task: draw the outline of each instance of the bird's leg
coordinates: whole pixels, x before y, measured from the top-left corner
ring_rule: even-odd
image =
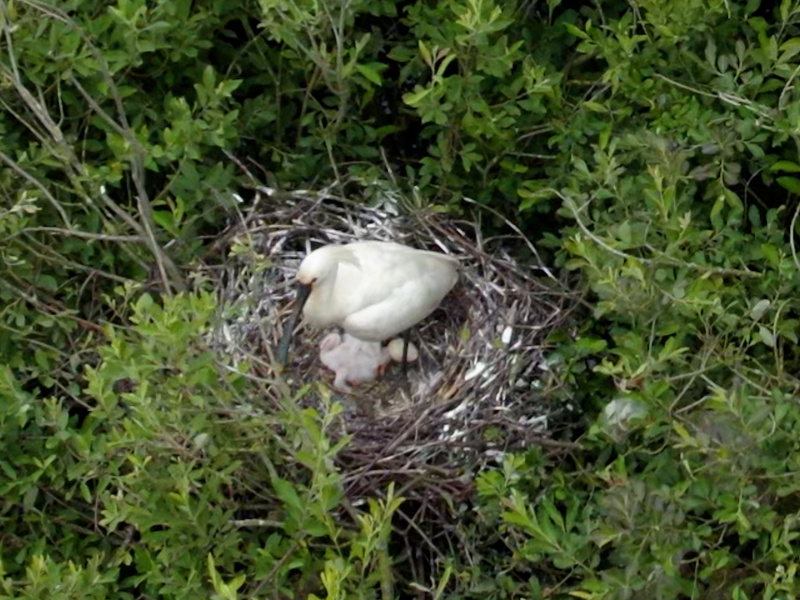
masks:
[[[386,371],[387,367],[389,363],[387,362],[382,362],[378,364],[377,369],[377,378],[382,378],[384,375]]]
[[[410,338],[410,329],[407,329],[403,335],[403,344],[402,365],[403,375],[407,380],[408,372],[408,353]]]
[[[342,376],[337,375],[334,382],[334,388],[342,393],[348,394],[352,393],[352,387],[347,384],[356,385],[352,382],[348,382],[343,374]]]
[[[407,329],[403,335],[402,371],[403,376],[401,385],[403,390],[408,398],[411,398],[411,390],[410,381],[408,375],[408,353],[410,341],[410,329]]]

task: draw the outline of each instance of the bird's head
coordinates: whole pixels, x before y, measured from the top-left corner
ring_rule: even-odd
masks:
[[[279,346],[278,359],[282,364],[286,364],[292,332],[299,318],[300,313],[314,288],[336,275],[339,263],[346,262],[358,266],[358,261],[354,254],[344,246],[324,246],[308,254],[301,263],[295,277],[297,284],[297,303],[295,309],[287,322],[283,337]]]
[[[336,264],[335,259],[327,249],[331,247],[323,247],[311,253],[303,259],[299,267],[295,277],[297,284],[297,301],[301,311],[311,292],[315,286],[329,278],[336,270]]]
[[[319,248],[304,258],[300,265],[296,274],[296,280],[300,285],[311,287],[335,275],[340,263],[348,263],[358,266],[359,264],[356,257],[351,250],[344,246],[331,245]]]

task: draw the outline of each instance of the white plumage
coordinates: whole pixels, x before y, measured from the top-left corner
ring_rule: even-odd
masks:
[[[311,288],[303,310],[307,324],[316,328],[338,325],[351,335],[363,341],[383,341],[404,331],[424,319],[435,309],[457,281],[457,260],[444,254],[420,250],[389,242],[370,241],[320,247],[302,261],[297,274],[297,281]]]

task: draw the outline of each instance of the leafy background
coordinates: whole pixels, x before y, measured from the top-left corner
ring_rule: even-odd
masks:
[[[201,0],[0,0],[0,357],[1,598],[9,598],[578,598],[794,598],[800,546],[800,444],[798,440],[798,259],[800,3],[714,0],[497,1]],[[257,410],[257,386],[242,374],[225,371],[201,342],[215,312],[212,294],[188,290],[184,277],[254,184],[251,175],[281,190],[339,183],[364,197],[387,182],[389,168],[401,186],[439,209],[459,213],[467,196],[515,220],[559,268],[576,272],[591,308],[550,340],[558,393],[578,407],[580,449],[556,463],[534,448],[476,476],[473,502],[457,508],[459,546],[444,547],[423,574],[400,549],[395,514],[403,500],[390,488],[361,507],[350,506],[333,460],[340,447],[325,434],[339,407],[300,411],[289,397],[275,414]],[[606,408],[612,401],[635,415],[623,430],[609,422]],[[247,420],[231,407],[253,406]]]

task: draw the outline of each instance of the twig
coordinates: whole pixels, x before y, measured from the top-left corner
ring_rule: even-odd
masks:
[[[142,242],[143,240],[141,236],[90,233],[73,229],[65,229],[53,227],[26,227],[24,232],[43,232],[92,240],[101,241],[128,242]]]
[[[149,248],[155,259],[166,293],[170,293],[173,287],[178,290],[186,289],[179,270],[158,243],[155,233],[156,229],[152,208],[146,188],[143,163],[144,149],[133,134],[128,123],[122,100],[104,57],[97,49],[85,31],[65,13],[53,7],[33,2],[26,3],[47,16],[70,26],[79,34],[99,65],[99,71],[108,86],[118,114],[119,123],[109,116],[74,77],[71,81],[97,115],[124,137],[134,151],[129,158],[131,166],[131,177],[136,191],[141,223],[134,227]],[[83,195],[90,205],[93,199],[84,189],[78,175],[84,174],[84,168],[58,126],[51,118],[43,103],[36,100],[23,84],[15,61],[8,21],[3,21],[3,29],[9,50],[13,86],[25,103],[55,142],[59,151],[53,153],[64,161],[66,173],[74,187],[75,192]],[[100,196],[118,216],[123,212],[101,189]],[[4,1],[0,0],[0,11],[7,9]],[[68,229],[73,230],[69,222],[65,221]],[[124,219],[131,226],[133,219]]]
[[[613,248],[592,232],[583,222],[579,213],[592,201],[591,197],[580,209],[575,206],[574,202],[566,198],[559,192],[552,190],[564,201],[564,205],[569,208],[580,229],[589,239],[608,252],[623,259],[642,263],[651,266],[658,265],[654,260],[626,253]],[[694,263],[681,261],[669,256],[654,248],[646,246],[651,252],[661,255],[662,260],[671,265],[690,269],[708,276],[733,276],[758,278],[763,274],[747,270],[705,266]]]
[[[800,213],[800,203],[798,203],[793,214],[790,225],[789,237],[791,252],[796,266],[800,271],[800,262],[797,255],[795,241],[795,228],[798,217]]]
[[[0,150],[0,159],[16,173],[40,190],[58,213],[67,228],[73,229],[66,211],[45,186],[40,183],[36,178],[29,174],[26,170],[22,168],[6,154]]]

